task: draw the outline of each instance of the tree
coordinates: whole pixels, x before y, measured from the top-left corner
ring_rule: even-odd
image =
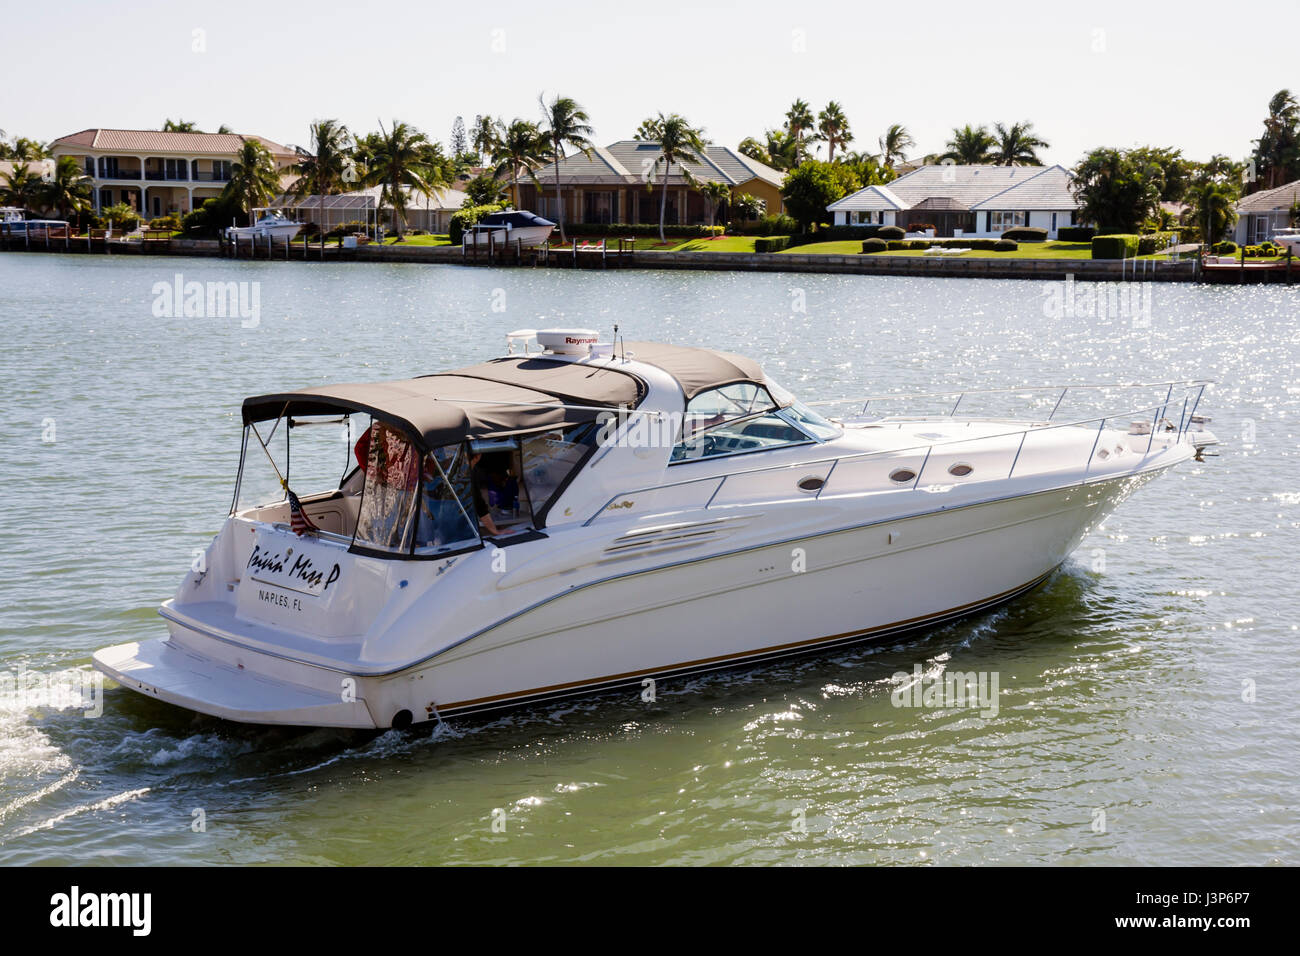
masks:
[[[738,152],[765,164],[769,166],[773,166],[773,159],[765,146],[753,137],[745,137],[738,146]]]
[[[769,129],[764,132],[762,142],[753,137],[748,137],[739,144],[738,151],[767,165],[780,170],[792,168],[796,163],[796,141],[785,129]]]
[[[465,156],[469,151],[469,144],[462,116],[456,116],[453,125],[450,137],[450,149],[453,157],[458,159]]]
[[[1035,150],[1049,148],[1049,144],[1035,135],[1030,121],[1013,123],[1009,128],[1000,123],[995,123],[995,139],[990,160],[997,165],[1013,166],[1022,165],[1034,166],[1043,165]]]
[[[265,206],[280,193],[280,176],[274,160],[268,149],[260,141],[250,138],[244,140],[231,169],[231,178],[224,187],[223,194],[233,201],[242,212],[248,215],[250,224],[252,220],[252,210],[259,206]]]
[[[661,134],[658,118],[651,117],[642,121],[635,133],[633,139],[640,141],[659,141]]]
[[[1189,208],[1186,220],[1196,227],[1205,243],[1212,244],[1221,240],[1236,220],[1235,205],[1239,198],[1239,190],[1233,181],[1222,181],[1206,177],[1197,180],[1188,192]]]
[[[1300,177],[1300,105],[1289,89],[1282,89],[1271,98],[1268,107],[1269,112],[1264,122],[1264,133],[1256,143],[1252,156],[1256,169],[1256,183],[1252,188],[1274,188]]]
[[[427,137],[417,129],[405,123],[393,120],[391,130],[385,130],[381,122],[379,140],[367,176],[367,183],[381,186],[380,206],[387,204],[393,210],[393,223],[398,236],[398,242],[402,240],[407,218],[407,204],[411,195],[419,194],[427,197],[437,188],[448,184],[442,177],[442,170],[428,163]]]
[[[162,131],[169,132],[202,132],[196,128],[195,122],[186,121],[182,119],[174,121],[167,117],[162,127]]]
[[[471,135],[471,142],[472,150],[477,156],[480,165],[485,163],[494,150],[497,134],[498,121],[493,120],[490,116],[478,115],[475,120]]]
[[[463,188],[468,198],[467,203],[472,206],[481,206],[499,202],[506,193],[506,186],[499,180],[486,172],[466,182]]]
[[[786,129],[794,144],[794,157],[793,166],[799,165],[803,159],[804,134],[812,130],[816,121],[809,104],[801,99],[797,99],[786,113]]]
[[[786,175],[781,191],[788,213],[798,221],[801,231],[806,232],[826,215],[826,206],[846,195],[859,189],[861,185],[854,173],[842,165],[812,160],[807,160]]]
[[[300,156],[299,161],[289,166],[287,171],[298,177],[292,187],[295,196],[315,195],[318,199],[318,225],[324,234],[324,200],[326,196],[343,191],[361,178],[351,155],[352,138],[347,128],[335,120],[316,120],[311,126],[312,151]]]
[[[40,204],[41,178],[34,174],[26,163],[19,161],[5,176],[5,183],[0,193],[6,205],[26,209],[30,209]]]
[[[710,226],[715,225],[718,211],[723,204],[728,202],[730,195],[730,187],[727,183],[716,180],[711,180],[701,184],[698,189],[708,203],[710,211]]]
[[[217,134],[233,134],[233,129],[229,125],[225,124],[221,124],[217,130]]]
[[[515,119],[507,127],[501,124],[490,161],[494,164],[493,175],[508,177],[512,190],[514,208],[519,208],[519,177],[526,170],[536,183],[534,171],[543,164],[545,145],[537,124],[521,119]]]
[[[665,234],[666,200],[671,168],[675,162],[686,182],[693,185],[697,181],[685,164],[701,165],[706,147],[702,130],[691,126],[688,120],[679,114],[674,113],[666,116],[660,112],[656,121],[659,137],[660,153],[652,169],[652,174],[661,162],[664,167],[663,180],[661,188],[661,205],[659,221],[659,238],[661,243],[666,242]]]
[[[915,142],[908,130],[902,124],[891,124],[883,135],[878,138],[879,154],[879,160],[882,165],[892,170],[898,160],[905,159],[905,154],[907,150],[914,148]]]
[[[817,131],[820,138],[828,144],[828,162],[834,162],[835,147],[851,141],[853,137],[846,117],[840,105],[834,101],[830,101],[825,108],[819,113]]]
[[[25,137],[15,137],[11,143],[0,143],[0,159],[8,160],[16,162],[35,162],[49,157],[49,152],[47,147],[39,142]]]
[[[731,199],[731,206],[735,213],[744,221],[749,221],[757,219],[766,213],[766,201],[749,193],[743,193]]]
[[[60,218],[67,220],[71,218],[71,214],[83,212],[91,207],[92,181],[73,157],[63,155],[57,161],[48,179],[41,181],[37,194],[42,205],[58,212]]]
[[[859,188],[874,185],[883,185],[897,178],[897,173],[893,168],[882,164],[880,156],[868,154],[861,152],[850,152],[843,157],[842,164],[854,174],[859,183]]]
[[[564,208],[560,180],[560,175],[566,145],[589,156],[593,148],[590,137],[595,132],[589,124],[590,118],[584,109],[574,99],[558,95],[548,104],[543,96],[539,96],[545,124],[542,133],[554,168],[558,221],[562,242],[567,241],[564,225]]]
[[[964,165],[977,165],[989,162],[992,150],[996,144],[984,124],[976,128],[967,123],[963,128],[954,128],[952,138],[945,144],[947,149],[940,157],[940,161],[947,160]]]
[[[1075,169],[1072,190],[1080,205],[1080,221],[1096,223],[1100,231],[1130,233],[1138,231],[1144,221],[1151,216],[1158,206],[1163,177],[1160,169],[1131,151],[1105,147],[1092,150]]]
[[[1198,170],[1197,164],[1183,157],[1180,150],[1173,148],[1141,147],[1130,150],[1131,155],[1142,164],[1160,170],[1160,202],[1182,203]]]

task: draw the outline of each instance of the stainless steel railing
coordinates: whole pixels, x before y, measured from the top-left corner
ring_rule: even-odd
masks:
[[[916,491],[920,488],[925,469],[936,448],[1020,437],[1006,480],[1012,478],[1029,434],[1042,434],[1053,430],[1096,425],[1096,434],[1082,474],[1085,479],[1090,473],[1101,437],[1109,420],[1126,419],[1126,428],[1131,426],[1134,416],[1152,414],[1146,450],[1131,471],[1136,471],[1150,454],[1157,433],[1162,423],[1167,425],[1165,434],[1177,443],[1187,434],[1209,381],[1193,381],[1119,386],[1065,386],[1063,392],[1076,388],[1153,387],[1165,386],[1168,391],[1164,402],[1096,417],[1065,422],[1033,421],[1018,429],[970,438],[963,437],[777,465],[769,465],[717,475],[695,477],[673,482],[623,491],[610,497],[583,524],[590,525],[617,503],[630,500],[639,495],[708,482],[717,483],[703,508],[709,509],[727,482],[755,474],[800,471],[830,465],[824,479],[810,500],[818,500],[828,485],[837,467],[844,463],[924,452],[922,463],[909,487],[892,489]],[[908,423],[928,419],[885,419],[876,424],[896,424],[899,428]],[[989,392],[1017,392],[1060,388],[1052,386],[1043,388],[999,389],[982,390]],[[932,393],[941,396],[974,394],[978,389],[962,392]],[[1179,410],[1179,423],[1175,427],[1169,414],[1174,407]],[[1059,398],[1052,411],[1053,416],[1061,403]]]

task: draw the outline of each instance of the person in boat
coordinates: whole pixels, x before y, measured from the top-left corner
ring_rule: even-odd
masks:
[[[470,540],[475,537],[468,516],[472,511],[484,535],[495,536],[501,533],[492,518],[485,498],[475,486],[477,467],[481,455],[472,452],[467,462],[463,457],[464,452],[458,447],[438,448],[426,460],[421,480],[422,486],[419,540],[422,545],[441,546]]]

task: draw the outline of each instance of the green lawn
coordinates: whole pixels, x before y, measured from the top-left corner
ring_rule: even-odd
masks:
[[[755,236],[725,236],[717,239],[697,239],[689,240],[676,247],[675,251],[733,252],[746,253],[751,253],[755,251]]]
[[[427,234],[425,235],[407,235],[400,245],[407,246],[444,246],[450,244],[449,235],[439,235]],[[385,238],[383,245],[389,245],[399,244],[396,235]]]
[[[571,251],[572,243],[575,239],[580,243],[586,242],[589,246],[599,246],[601,238],[606,238],[606,249],[612,253],[617,252],[619,245],[619,237],[586,237],[569,235],[569,243],[559,245],[557,235],[555,244],[551,246],[553,252],[564,251]],[[636,251],[649,250],[663,251],[674,250],[684,241],[678,237],[668,237],[666,242],[662,243],[656,237],[636,237],[633,246]]]
[[[1091,247],[1089,243],[1048,241],[1044,242],[1022,242],[1015,251],[971,250],[960,254],[939,256],[932,254],[926,256],[926,250],[890,250],[874,253],[870,255],[946,258],[977,258],[1072,259],[1091,259]],[[862,240],[842,240],[810,244],[789,248],[781,251],[790,254],[857,254],[861,252]]]

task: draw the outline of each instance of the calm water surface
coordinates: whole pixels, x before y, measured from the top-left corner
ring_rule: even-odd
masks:
[[[1045,586],[1002,610],[893,644],[663,685],[653,706],[629,694],[540,708],[434,731],[377,734],[248,728],[217,722],[110,687],[102,717],[28,706],[12,695],[0,707],[0,864],[863,863],[1300,864],[1294,689],[1300,666],[1295,560],[1300,506],[1297,439],[1300,288],[1155,287],[1148,328],[1125,317],[1046,318],[1044,283],[836,276],[542,271],[34,255],[0,254],[3,534],[0,550],[0,675],[85,668],[97,647],[164,634],[155,610],[226,515],[237,459],[239,401],[248,394],[329,381],[404,377],[498,355],[512,328],[575,325],[746,352],[806,399],[946,387],[1209,378],[1219,382],[1204,403],[1226,445],[1221,457],[1181,467],[1125,503]],[[1000,713],[893,707],[891,674],[923,667],[998,673]],[[259,282],[261,321],[155,318],[153,284],[184,279]],[[505,811],[505,833],[492,832],[493,810]]]

